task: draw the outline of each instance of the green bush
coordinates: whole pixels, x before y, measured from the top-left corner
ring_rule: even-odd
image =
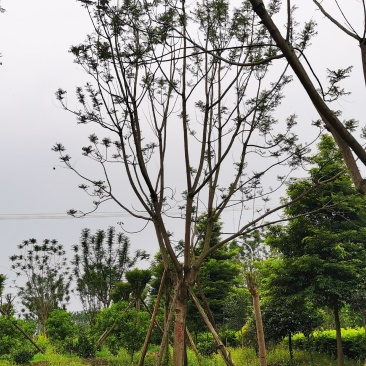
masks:
[[[86,333],[80,333],[78,339],[78,340],[75,345],[75,349],[74,350],[77,355],[82,358],[91,358],[95,356],[97,350],[96,347],[96,343],[94,339],[89,335]]]
[[[64,310],[56,309],[51,312],[49,317],[46,322],[47,335],[49,336],[52,341],[63,341],[67,338],[72,338],[76,335],[77,328],[76,324],[73,322],[71,314]]]
[[[197,345],[196,343],[197,348],[201,355],[208,356],[215,352],[216,352],[216,344],[213,338],[211,333],[199,333],[197,339]]]
[[[297,334],[293,336],[293,348],[305,350],[310,349],[316,352],[330,355],[336,357],[337,353],[336,336],[335,330],[328,330],[324,331],[315,331],[308,339],[302,334]],[[354,329],[342,329],[342,336],[343,352],[346,357],[353,359],[360,359],[365,357],[366,351],[366,337],[364,329],[360,328]]]
[[[236,347],[240,346],[240,341],[237,336],[237,332],[233,330],[225,330],[227,331],[220,332],[220,336],[224,344],[228,347]]]
[[[16,319],[12,316],[0,316],[0,355],[9,355],[11,359],[13,355],[17,350],[21,350],[25,347],[22,346],[26,344],[30,341],[24,339],[26,338],[22,335],[13,325],[15,321],[24,331],[30,335],[34,333],[35,329],[35,323],[31,322],[20,319]]]
[[[17,364],[26,364],[30,362],[33,357],[36,353],[35,349],[31,348],[26,344],[23,344],[25,345],[15,350],[12,350],[11,357],[14,363]]]
[[[93,333],[99,336],[107,329],[113,327],[113,331],[110,332],[104,343],[112,354],[117,355],[120,348],[125,348],[133,358],[134,353],[138,351],[142,347],[151,318],[150,314],[144,311],[137,312],[134,308],[126,310],[129,304],[122,302],[113,303],[111,307],[103,309],[96,317],[96,322],[92,329]]]

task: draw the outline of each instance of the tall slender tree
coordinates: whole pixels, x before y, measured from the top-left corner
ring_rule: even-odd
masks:
[[[291,115],[278,125],[274,113],[283,98],[282,91],[291,80],[286,74],[287,64],[280,70],[271,68],[271,62],[280,57],[265,27],[256,20],[250,4],[245,1],[238,9],[226,0],[207,0],[197,3],[163,1],[159,2],[100,0],[80,0],[89,13],[94,29],[85,42],[71,48],[77,62],[91,78],[84,88],[78,86],[76,93],[81,108],[74,110],[67,105],[66,91],[59,89],[56,95],[63,107],[75,114],[79,124],[94,124],[97,132],[89,136],[89,141],[82,149],[82,154],[100,165],[100,177],[94,178],[78,171],[61,143],[57,143],[52,149],[60,154],[61,161],[84,180],[79,187],[95,197],[93,211],[106,201],[113,200],[124,212],[153,226],[165,269],[172,269],[174,289],[170,313],[175,315],[174,328],[174,366],[182,366],[185,359],[185,333],[189,292],[195,284],[201,267],[205,260],[220,248],[251,231],[267,217],[282,208],[281,204],[270,210],[257,210],[246,215],[250,201],[254,205],[271,195],[276,188],[262,180],[266,176],[271,183],[283,167],[285,178],[301,161],[308,148],[292,132],[297,117]],[[233,209],[237,210],[234,224],[224,229],[225,235],[214,245],[210,245],[215,222]],[[204,240],[199,251],[195,250],[200,239],[196,229],[197,213],[207,212]],[[175,250],[173,233],[178,227],[183,241],[183,249]],[[123,191],[121,181],[116,180],[111,168],[123,172]],[[278,1],[271,1],[271,15],[278,11]],[[311,34],[306,28],[301,36],[305,45]],[[73,209],[68,212],[77,217],[88,213]],[[163,339],[167,339],[170,324],[167,320]],[[222,351],[226,363],[232,365],[227,352]],[[216,337],[219,349],[223,351],[223,343]],[[284,184],[281,177],[277,185]],[[98,136],[101,131],[108,136]]]
[[[364,238],[366,232],[365,197],[355,190],[346,169],[339,150],[330,135],[323,135],[319,148],[319,153],[310,160],[314,163],[308,178],[296,180],[288,186],[288,199],[292,200],[303,193],[315,181],[327,182],[330,178],[332,181],[322,185],[305,197],[286,209],[285,213],[291,221],[286,227],[279,226],[271,228],[267,243],[284,254],[287,275],[282,276],[283,285],[294,292],[299,291],[307,291],[315,303],[333,309],[337,335],[338,365],[343,366],[343,354],[340,328],[339,311],[343,304],[351,300],[351,295],[363,287],[366,259],[366,248]]]

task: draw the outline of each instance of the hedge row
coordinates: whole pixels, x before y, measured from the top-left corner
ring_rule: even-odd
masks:
[[[335,330],[326,330],[324,331],[315,331],[310,337],[306,337],[302,334],[297,334],[293,336],[293,347],[298,349],[311,350],[315,352],[324,353],[336,357],[337,351],[336,338],[336,334]],[[343,329],[341,330],[344,355],[349,358],[356,359],[360,359],[365,358],[366,352],[366,338],[365,329],[361,328],[355,329]]]

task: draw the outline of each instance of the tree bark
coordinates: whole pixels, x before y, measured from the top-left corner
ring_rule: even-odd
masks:
[[[185,354],[186,350],[185,345],[185,336],[186,320],[188,304],[188,289],[184,283],[180,282],[176,290],[178,293],[177,300],[174,308],[175,310],[174,336],[173,347],[174,350],[173,355],[173,366],[184,366],[185,362]]]
[[[260,366],[267,366],[266,351],[265,341],[263,328],[261,312],[260,305],[260,301],[254,274],[251,273],[247,273],[247,284],[249,291],[252,295],[254,311],[256,324],[258,343],[259,352]]]
[[[336,330],[337,352],[337,356],[338,366],[344,366],[344,359],[342,341],[341,333],[341,329],[339,315],[339,304],[338,300],[335,300],[334,305],[333,311],[334,311],[335,326]]]
[[[361,39],[359,44],[361,51],[361,56],[363,71],[365,84],[366,86],[366,39]]]
[[[359,170],[355,159],[350,148],[340,136],[335,131],[330,128],[330,132],[332,133],[333,137],[341,152],[348,171],[351,178],[355,187],[359,193],[366,195],[366,180],[362,178],[361,174]]]
[[[265,27],[267,28],[273,39],[284,55],[307,93],[313,104],[323,118],[326,124],[331,126],[338,134],[341,139],[348,145],[362,162],[366,166],[366,152],[359,142],[351,135],[341,122],[329,108],[319,94],[297,56],[293,48],[283,37],[267,12],[262,0],[250,0],[254,11],[260,18]]]

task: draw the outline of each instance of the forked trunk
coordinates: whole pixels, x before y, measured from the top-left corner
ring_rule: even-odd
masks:
[[[334,316],[336,331],[337,350],[337,354],[338,366],[344,366],[344,361],[343,348],[341,334],[341,329],[339,315],[339,304],[337,300],[336,300],[334,304]]]

